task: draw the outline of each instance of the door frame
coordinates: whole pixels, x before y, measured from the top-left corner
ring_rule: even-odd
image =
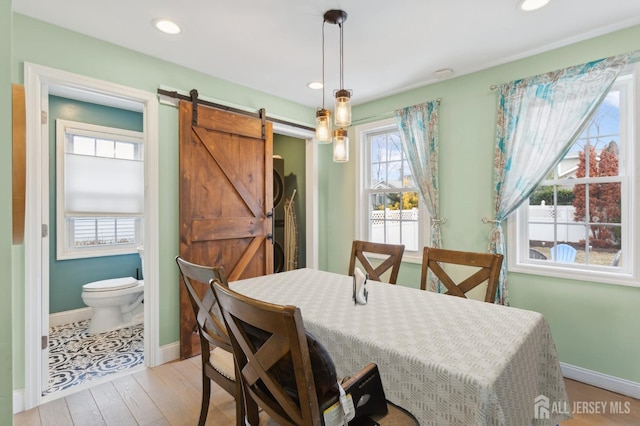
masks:
[[[49,239],[41,237],[43,225],[49,226],[48,198],[49,119],[42,125],[42,117],[48,113],[48,95],[53,94],[73,99],[142,112],[143,118],[145,199],[144,204],[145,289],[144,330],[144,366],[151,367],[157,365],[159,357],[159,254],[158,127],[158,102],[156,94],[60,70],[25,62],[24,69],[26,112],[26,197],[25,220],[25,389],[24,401],[25,409],[31,409],[50,398],[42,396],[43,359],[41,347],[41,336],[48,335],[49,295]]]
[[[288,136],[303,139],[305,142],[305,190],[306,194],[305,201],[306,227],[305,231],[306,239],[306,267],[312,269],[318,269],[319,265],[318,244],[318,144],[314,142],[315,132],[277,122],[273,122],[273,134]]]

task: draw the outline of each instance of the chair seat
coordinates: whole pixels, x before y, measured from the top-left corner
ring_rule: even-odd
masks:
[[[235,382],[235,375],[233,354],[218,347],[215,347],[210,353],[209,361],[212,367],[221,374],[231,380]]]
[[[405,409],[394,404],[387,400],[388,413],[368,416],[369,418],[375,421],[381,426],[419,426],[419,423],[415,417]],[[367,424],[363,419],[355,422],[355,426],[362,424]]]

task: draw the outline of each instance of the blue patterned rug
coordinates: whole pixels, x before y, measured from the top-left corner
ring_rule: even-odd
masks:
[[[144,364],[144,355],[143,324],[99,334],[89,335],[87,331],[89,320],[49,328],[49,374],[48,387],[42,394],[49,394],[66,389],[109,374],[129,369]]]

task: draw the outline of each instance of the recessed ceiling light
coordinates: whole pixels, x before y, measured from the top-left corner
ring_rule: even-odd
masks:
[[[449,68],[444,68],[442,69],[437,70],[434,72],[434,76],[438,79],[445,79],[450,77],[454,75],[455,73],[453,69]]]
[[[160,18],[153,20],[153,24],[158,30],[167,34],[171,34],[173,35],[177,34],[181,32],[181,28],[174,22],[168,19]]]
[[[322,89],[323,87],[323,83],[318,81],[313,81],[308,83],[307,82],[307,86],[311,89],[316,90]]]
[[[541,8],[548,4],[550,0],[520,0],[518,7],[523,11],[533,11]]]

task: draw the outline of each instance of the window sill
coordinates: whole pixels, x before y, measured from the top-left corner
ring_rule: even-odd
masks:
[[[402,262],[408,263],[421,264],[423,259],[422,258],[422,252],[415,252],[407,253],[405,252],[403,256]]]
[[[597,283],[618,285],[634,287],[640,287],[640,283],[637,278],[630,274],[620,273],[613,273],[605,271],[589,270],[590,271],[568,267],[563,267],[559,265],[555,266],[539,266],[531,264],[520,263],[515,265],[509,265],[508,272],[512,272],[519,273],[542,276],[583,281]]]
[[[422,252],[406,252],[406,250],[403,254],[402,261],[404,263],[409,263],[422,264]],[[387,256],[371,253],[366,256],[372,259],[386,259]]]
[[[136,244],[138,245],[122,247],[115,249],[105,249],[101,250],[93,249],[89,249],[86,251],[82,250],[72,251],[68,251],[57,255],[57,260],[63,260],[78,259],[91,258],[113,256],[121,255],[138,254],[137,247],[142,244]]]

